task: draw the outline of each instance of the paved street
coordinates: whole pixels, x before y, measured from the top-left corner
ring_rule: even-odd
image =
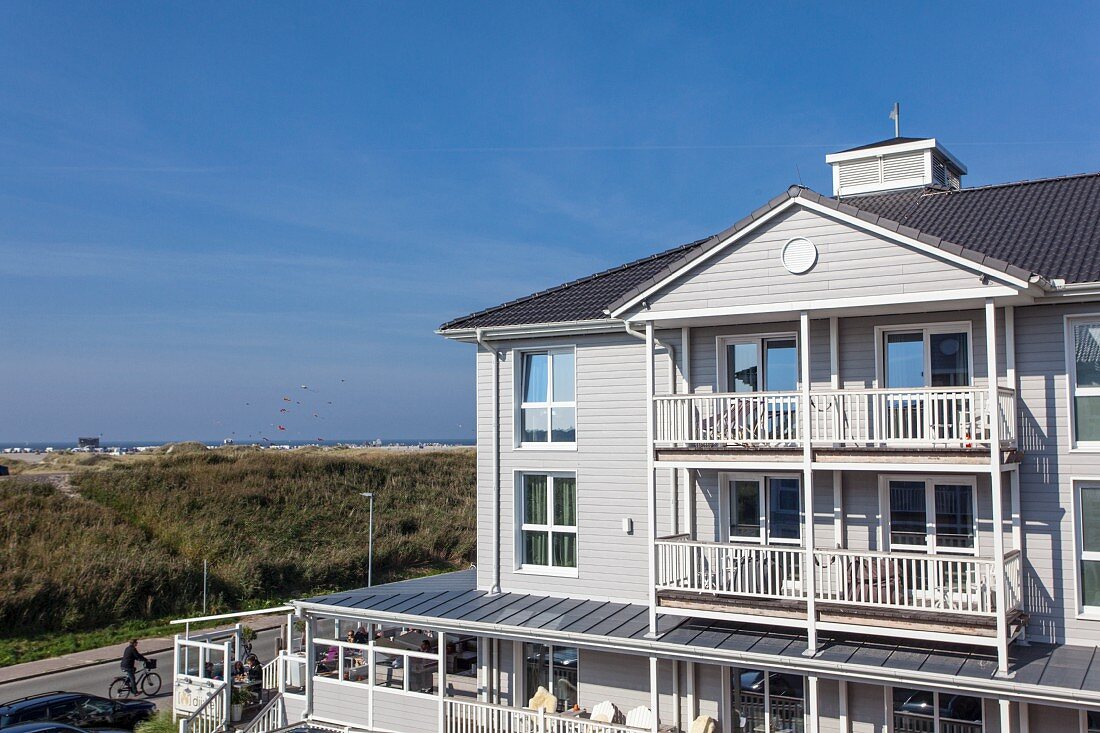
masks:
[[[112,661],[83,668],[61,671],[29,679],[0,684],[0,702],[40,693],[54,691],[65,691],[82,692],[106,696],[109,684],[120,672],[118,661]],[[160,695],[154,699],[160,708],[169,708],[171,701],[172,667],[172,650],[150,656],[157,660],[157,671],[163,679],[163,686]],[[253,646],[253,652],[265,663],[274,657],[279,629],[259,631]]]

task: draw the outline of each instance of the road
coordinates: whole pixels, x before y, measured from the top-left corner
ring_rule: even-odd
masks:
[[[109,683],[121,673],[117,660],[92,666],[59,672],[25,680],[0,684],[0,703],[10,700],[45,692],[58,691],[80,692],[106,696]],[[161,693],[154,700],[161,709],[170,708],[172,697],[173,652],[169,651],[151,655],[157,662],[157,672],[161,675],[163,682]],[[276,655],[276,640],[283,629],[277,628],[258,632],[253,644],[253,651],[265,664]]]

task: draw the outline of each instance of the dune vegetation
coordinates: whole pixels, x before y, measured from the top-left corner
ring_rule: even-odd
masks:
[[[475,458],[473,449],[431,451],[345,450],[262,451],[247,449],[182,449],[73,467],[67,492],[23,475],[0,480],[0,528],[5,539],[0,556],[0,636],[16,637],[54,631],[80,631],[192,613],[201,609],[203,559],[209,561],[208,614],[248,608],[328,590],[364,586],[367,578],[369,513],[364,491],[375,494],[374,577],[375,583],[468,566],[475,550]]]

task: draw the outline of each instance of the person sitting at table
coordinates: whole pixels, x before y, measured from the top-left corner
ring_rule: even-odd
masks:
[[[355,638],[355,632],[349,629],[346,634],[345,641],[349,643],[356,643]]]
[[[245,664],[239,660],[233,663],[232,672],[232,676],[235,678],[243,676],[246,674]]]
[[[263,676],[263,668],[257,657],[253,655],[250,658],[249,665],[247,669],[247,673],[249,681],[261,681]]]
[[[204,664],[203,670],[203,674],[202,676],[208,679],[214,679],[214,666],[212,662],[208,661]]]
[[[353,642],[359,644],[368,644],[370,637],[369,633],[363,625],[360,625],[355,631],[353,635]]]

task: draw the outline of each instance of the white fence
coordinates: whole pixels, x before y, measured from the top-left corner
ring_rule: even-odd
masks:
[[[638,733],[640,729],[629,727],[621,724],[603,723],[582,718],[508,707],[446,697],[444,701],[444,718],[443,733]]]
[[[987,616],[997,613],[995,598],[997,567],[992,559],[946,554],[893,553],[834,550],[814,551],[815,597],[818,601],[852,606],[885,607]],[[799,600],[808,597],[803,577],[804,551],[800,548],[689,541],[675,538],[658,540],[657,587],[662,590],[696,592],[701,594]],[[1019,551],[1011,551],[1005,556],[1006,605],[1009,610],[1020,608],[1022,583]]]
[[[283,696],[279,694],[272,698],[246,726],[240,729],[238,733],[270,733],[288,725]]]
[[[189,715],[179,720],[179,733],[218,733],[226,729],[225,685],[223,681],[212,692],[209,698],[199,706]]]
[[[815,444],[840,444],[856,446],[919,445],[967,448],[989,445],[993,412],[986,387],[960,387],[956,388],[815,390],[810,397],[811,441]],[[757,392],[729,394],[662,395],[654,397],[655,440],[658,444],[681,445],[719,444],[781,447],[802,445],[799,392]],[[1016,444],[1016,401],[1014,389],[998,388],[997,410],[1003,446]]]

